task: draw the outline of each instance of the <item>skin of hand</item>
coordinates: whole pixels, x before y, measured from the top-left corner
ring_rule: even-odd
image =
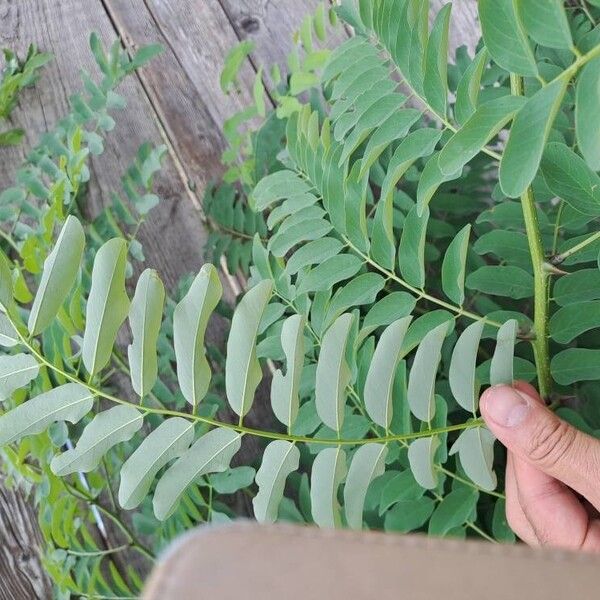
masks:
[[[576,429],[559,418],[545,406],[535,389],[525,382],[515,382],[513,386],[501,385],[492,387],[485,391],[480,402],[481,413],[490,430],[507,449],[506,487],[506,514],[509,525],[522,540],[532,546],[545,546],[600,553],[600,441]]]

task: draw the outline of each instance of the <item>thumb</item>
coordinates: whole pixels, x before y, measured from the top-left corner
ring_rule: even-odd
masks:
[[[480,405],[481,413],[491,431],[509,450],[541,471],[563,482],[587,498],[596,508],[600,510],[600,441],[578,430],[559,418],[544,405],[539,396],[533,394],[533,388],[527,387],[531,394],[509,386],[502,385],[490,388],[483,394]]]

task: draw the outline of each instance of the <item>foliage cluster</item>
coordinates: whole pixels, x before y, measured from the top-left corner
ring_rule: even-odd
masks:
[[[154,54],[152,47],[130,59],[117,45],[106,55],[94,36],[91,45],[104,77],[98,85],[84,73],[85,95],[73,97],[71,114],[34,151],[17,176],[18,185],[2,192],[7,255],[0,259],[0,341],[7,351],[0,359],[0,392],[4,400],[0,436],[13,478],[33,483],[45,535],[53,547],[46,560],[62,594],[135,596],[140,587],[139,572],[117,560],[121,551],[150,556],[176,535],[202,521],[223,522],[236,515],[225,496],[243,489],[261,523],[284,519],[327,527],[375,528],[502,541],[514,539],[505,522],[501,451],[477,414],[481,386],[524,379],[535,383],[564,419],[595,435],[600,429],[600,304],[600,232],[600,146],[595,125],[600,119],[600,7],[575,8],[558,0],[478,0],[483,37],[473,58],[463,47],[448,61],[451,4],[444,5],[429,28],[429,4],[421,0],[347,0],[331,10],[323,5],[301,25],[285,78],[278,68],[260,68],[254,84],[254,104],[226,123],[225,180],[208,190],[203,207],[211,234],[207,251],[213,263],[245,276],[249,285],[233,311],[225,353],[204,343],[212,314],[226,314],[218,269],[208,263],[169,298],[157,273],[150,268],[130,279],[144,255],[135,236],[147,211],[158,203],[151,184],[164,149],[144,146],[123,178],[123,192],[95,222],[86,223],[79,208],[89,155],[103,151],[103,135],[114,123],[108,112],[125,104],[114,89],[124,76]],[[258,386],[269,369],[272,422],[250,427]],[[230,466],[245,437],[263,439],[264,450],[256,465]],[[123,531],[123,546],[103,548],[95,532],[99,512]],[[246,43],[231,52],[220,81],[226,90],[236,85],[236,72],[253,47]],[[333,50],[326,49],[331,28],[341,35],[340,19],[354,34]],[[126,321],[131,335],[126,350],[116,340]],[[128,375],[130,391],[116,385],[115,372]],[[66,519],[57,518],[56,503],[64,503]]]

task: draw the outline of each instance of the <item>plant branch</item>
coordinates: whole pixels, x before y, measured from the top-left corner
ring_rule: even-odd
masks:
[[[551,381],[548,336],[548,280],[549,274],[545,266],[545,257],[535,203],[531,187],[529,186],[521,196],[521,201],[534,276],[534,325],[535,339],[531,342],[533,347],[540,395],[545,399],[549,397],[551,390]],[[524,90],[521,76],[510,74],[511,89],[512,95],[522,95]]]
[[[571,248],[562,253],[554,255],[550,259],[551,264],[556,266],[562,263],[571,256],[580,251],[589,245],[597,241],[600,237],[600,231],[589,236],[584,240],[580,242]]]

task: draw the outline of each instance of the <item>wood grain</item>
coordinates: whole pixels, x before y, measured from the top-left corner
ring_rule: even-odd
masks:
[[[37,525],[37,517],[32,507],[20,491],[8,489],[4,486],[4,481],[0,478],[0,600],[46,600],[51,597],[51,583],[41,564],[40,551],[43,541]]]

